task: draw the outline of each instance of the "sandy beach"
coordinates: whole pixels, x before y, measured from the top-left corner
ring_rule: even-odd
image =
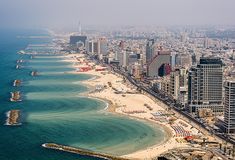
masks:
[[[64,61],[71,62],[73,63],[76,70],[71,73],[78,74],[89,74],[97,77],[83,82],[84,84],[92,87],[93,89],[86,95],[90,97],[94,97],[105,100],[109,103],[108,111],[148,121],[154,124],[160,125],[166,133],[166,137],[161,144],[156,142],[157,145],[152,146],[148,148],[123,156],[123,157],[133,159],[151,159],[171,149],[176,148],[181,148],[190,147],[189,143],[186,142],[183,138],[190,135],[196,135],[200,134],[198,130],[183,120],[176,117],[170,111],[166,111],[166,107],[160,101],[154,100],[150,97],[137,91],[135,86],[132,85],[127,82],[119,75],[106,70],[96,71],[102,68],[102,67],[86,60],[82,55],[76,54],[72,54],[64,57]],[[80,67],[90,67],[89,71],[82,72],[78,71]]]

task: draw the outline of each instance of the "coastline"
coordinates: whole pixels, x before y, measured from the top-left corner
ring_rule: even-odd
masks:
[[[178,143],[175,138],[175,134],[174,131],[169,124],[165,124],[160,122],[158,122],[152,119],[152,115],[150,110],[146,110],[146,107],[141,106],[140,109],[145,110],[143,113],[138,113],[130,114],[131,111],[136,112],[132,106],[123,104],[122,99],[127,96],[130,98],[137,97],[137,100],[141,100],[142,104],[146,102],[147,104],[151,102],[152,105],[155,104],[154,111],[159,111],[157,110],[164,111],[166,106],[161,106],[160,107],[161,103],[149,96],[144,94],[135,92],[135,87],[127,83],[123,84],[122,79],[119,75],[106,71],[102,72],[104,73],[96,71],[93,67],[93,69],[86,72],[79,72],[75,71],[69,73],[78,74],[86,74],[94,76],[89,79],[81,82],[88,87],[89,91],[81,94],[84,96],[91,98],[97,99],[103,101],[109,105],[103,109],[106,110],[117,115],[124,116],[149,123],[149,124],[159,126],[164,130],[165,138],[161,142],[146,148],[141,149],[129,154],[121,156],[123,157],[133,159],[151,159],[156,157],[168,150],[179,147],[188,147],[187,144]],[[82,55],[78,54],[71,55],[67,55],[63,57],[66,59],[62,61],[74,63],[73,68],[76,69],[84,64],[79,65],[75,64],[78,60],[78,59],[82,59],[87,64],[86,60]],[[120,97],[120,95],[113,93],[114,91],[112,89],[117,86],[122,87],[127,91],[134,92],[131,94],[121,94],[124,97]],[[110,80],[116,86],[112,87],[109,87],[103,90],[94,92],[97,84],[105,86]],[[95,65],[95,67],[101,67],[103,66]],[[118,95],[121,100],[117,101],[118,97]],[[92,61],[90,65],[94,65]],[[111,94],[115,95],[113,98]],[[109,78],[107,80],[107,74]],[[129,113],[126,111],[129,109]],[[112,81],[117,80],[114,82]]]
[[[164,139],[159,143],[153,145],[149,147],[138,150],[132,153],[125,155],[120,156],[124,158],[137,159],[141,159],[143,158],[138,158],[140,152],[144,152],[145,153],[149,151],[147,150],[152,150],[153,148],[160,147],[168,141],[169,141],[172,136],[173,136],[172,132],[168,127],[156,122],[149,119],[138,117],[126,114],[122,112],[117,112],[117,110],[116,109],[120,107],[112,103],[112,101],[106,98],[103,98],[99,96],[95,96],[89,93],[90,92],[88,92],[82,93],[82,96],[86,96],[86,97],[94,99],[105,102],[108,105],[103,109],[106,111],[114,114],[118,116],[122,116],[140,121],[152,126],[153,128],[161,126],[165,135]],[[89,86],[89,89],[93,88],[94,90],[94,86],[87,84],[86,82],[90,80],[90,79],[84,81],[83,85],[88,86]],[[88,73],[89,75],[92,75],[96,78],[91,80],[94,80],[100,78],[101,77],[91,74]],[[148,159],[151,159],[157,156],[157,155],[150,158]],[[77,73],[80,74],[84,74],[84,73]],[[85,73],[86,75],[87,73]],[[134,155],[135,154],[137,155]]]
[[[82,93],[81,96],[84,96],[88,98],[94,99],[100,101],[102,101],[106,103],[106,107],[102,110],[109,112],[118,116],[129,118],[139,121],[143,122],[148,125],[149,125],[155,129],[156,128],[160,126],[162,128],[165,135],[164,139],[159,143],[152,145],[149,147],[135,151],[135,152],[120,156],[120,157],[134,159],[138,159],[138,156],[132,156],[132,154],[139,154],[139,152],[148,152],[148,150],[152,150],[153,148],[160,147],[168,141],[169,141],[172,136],[173,136],[172,132],[168,127],[149,119],[133,116],[126,114],[122,112],[117,112],[116,109],[119,108],[117,105],[113,104],[114,103],[110,100],[106,98],[98,97],[100,96],[95,96],[89,93],[89,90],[88,92]],[[94,86],[88,85],[89,87],[88,87],[89,89],[94,88]],[[151,159],[157,156],[156,154],[156,156],[149,158]],[[89,80],[84,80],[86,81],[81,81],[87,83],[85,82]],[[82,83],[84,84],[83,85],[87,86],[87,84]],[[97,76],[96,76],[97,78],[99,77]],[[93,74],[88,74],[91,75]],[[83,74],[82,72],[81,74]],[[93,80],[95,80],[94,78]],[[142,159],[141,157],[140,159]]]

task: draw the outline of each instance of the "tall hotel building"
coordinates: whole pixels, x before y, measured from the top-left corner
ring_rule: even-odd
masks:
[[[225,132],[228,134],[235,134],[235,80],[227,80],[225,83],[224,88],[225,86],[225,93],[224,110],[224,122]]]
[[[153,39],[148,39],[146,47],[146,62],[147,64],[151,61],[154,56],[154,51],[155,47],[154,49],[155,45],[155,40]]]
[[[191,68],[189,72],[188,87],[188,100],[189,112],[192,113],[196,114],[201,109],[211,109],[214,113],[223,112],[223,93],[222,95],[223,89],[223,63],[221,59],[217,58],[207,58],[201,57],[200,60],[199,64],[196,66]]]

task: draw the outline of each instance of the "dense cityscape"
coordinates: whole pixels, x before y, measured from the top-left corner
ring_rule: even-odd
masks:
[[[158,27],[148,31],[141,28],[133,27],[123,27],[123,29],[106,31],[92,31],[86,30],[82,31],[80,25],[77,33],[71,33],[69,37],[65,38],[58,37],[62,47],[62,52],[67,53],[81,53],[86,55],[89,59],[101,64],[114,72],[116,72],[125,78],[141,92],[149,95],[165,104],[172,113],[182,115],[187,121],[192,122],[194,127],[200,130],[204,134],[203,143],[198,143],[198,135],[191,134],[184,137],[190,144],[200,144],[219,155],[223,155],[223,159],[234,158],[234,148],[235,140],[233,136],[235,131],[234,96],[235,89],[234,68],[235,43],[234,28],[221,26],[215,27]],[[88,65],[80,68],[79,72],[86,72],[91,69]],[[168,123],[173,123],[172,120],[168,119]],[[211,141],[209,137],[215,138]],[[217,149],[213,148],[217,145]]]
[[[234,0],[103,0],[22,0],[18,1],[0,0],[0,110],[0,160],[235,160],[235,23]]]

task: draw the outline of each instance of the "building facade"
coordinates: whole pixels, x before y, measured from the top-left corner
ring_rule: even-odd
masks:
[[[86,44],[87,36],[70,36],[70,45],[78,45],[76,44],[81,42],[85,47]]]
[[[189,109],[190,113],[197,113],[199,109],[209,108],[213,110],[213,112],[217,113],[219,112],[223,112],[223,64],[220,58],[200,58],[200,62],[199,63],[196,67],[192,67],[189,72],[188,83],[188,101]]]
[[[170,56],[171,58],[170,54],[171,55],[170,51],[159,51],[157,54],[151,61],[147,66],[147,75],[150,77],[154,77],[161,76],[161,77],[169,74],[170,72],[170,70],[168,70],[172,67],[169,67],[171,62],[171,60]],[[160,73],[162,74],[159,74]]]
[[[146,47],[146,63],[148,64],[152,59],[154,55],[154,51],[155,41],[154,39],[148,39]]]
[[[225,90],[224,109],[224,122],[225,132],[228,134],[235,134],[235,80],[230,80],[226,81],[224,86]]]

